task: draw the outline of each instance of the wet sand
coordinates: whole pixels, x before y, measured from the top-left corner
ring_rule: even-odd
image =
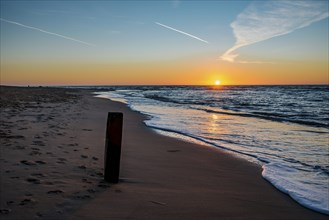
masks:
[[[142,124],[146,117],[131,110],[124,104],[93,97],[90,91],[74,89],[24,88],[1,87],[1,122],[0,127],[1,143],[1,155],[0,159],[1,173],[0,219],[7,219],[178,219],[328,219],[328,216],[313,212],[299,205],[286,195],[278,191],[261,177],[261,167],[233,156],[220,150],[163,136]],[[122,149],[120,183],[113,185],[103,182],[103,159],[105,140],[105,129],[108,111],[119,111],[124,113],[124,128]]]

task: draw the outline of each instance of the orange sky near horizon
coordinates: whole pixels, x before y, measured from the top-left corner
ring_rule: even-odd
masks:
[[[328,84],[328,66],[326,62],[281,62],[269,64],[250,64],[228,63],[220,63],[216,60],[200,62],[193,60],[180,61],[120,63],[50,63],[6,63],[1,66],[1,84],[6,85],[113,85],[210,85],[214,84],[216,80],[220,80],[222,85],[251,85],[296,84]]]

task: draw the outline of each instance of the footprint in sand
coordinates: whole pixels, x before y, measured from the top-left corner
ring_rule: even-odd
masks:
[[[97,190],[93,189],[88,189],[87,192],[93,194],[97,192]]]
[[[18,146],[20,145],[14,147],[16,148],[14,149],[21,150],[26,148],[23,146]]]
[[[65,193],[61,190],[57,189],[58,190],[51,190],[46,193],[48,194],[56,194],[54,195]]]
[[[92,184],[92,181],[89,180],[85,178],[82,178],[82,182]]]
[[[44,184],[42,185],[46,185],[50,186],[56,184],[50,181],[46,181],[42,183]]]
[[[22,160],[19,162],[25,165],[31,166],[38,165],[36,163],[32,161]]]
[[[39,164],[42,164],[40,165],[46,164],[46,162],[41,160],[35,161],[31,161],[24,160],[20,161],[20,162],[25,165],[32,166]]]
[[[55,163],[62,164],[66,164],[66,161],[68,161],[64,158],[60,158],[56,159],[59,160]]]
[[[43,154],[38,151],[33,151],[28,154],[32,156],[37,155],[41,155]]]
[[[40,184],[42,182],[38,179],[34,178],[27,178],[26,181],[32,183],[36,184]]]
[[[47,132],[43,132],[43,136],[46,137],[50,136],[49,135],[49,133]]]
[[[45,177],[46,177],[46,175],[42,173],[32,173],[31,176],[38,177],[42,177],[40,178]]]
[[[37,215],[35,216],[39,217],[43,217],[43,214],[39,212],[35,214]]]
[[[5,209],[0,209],[0,214],[9,214],[12,210],[7,208]]]
[[[17,176],[14,176],[10,177],[10,179],[17,179],[21,178]]]
[[[96,172],[91,174],[89,175],[94,177],[95,176],[103,177],[103,173],[101,172]]]
[[[67,161],[67,159],[63,158],[58,158],[59,161]]]
[[[38,135],[35,135],[34,138],[36,139],[40,139],[42,138]]]
[[[40,141],[36,140],[38,141],[33,141],[33,144],[31,145],[44,146],[45,146],[45,143],[42,141]]]
[[[75,199],[84,200],[86,199],[90,199],[92,197],[89,195],[78,195],[74,196]]]
[[[85,165],[81,165],[77,167],[81,169],[86,169],[86,166]]]
[[[49,155],[53,156],[53,153],[51,152],[46,152],[47,155]]]
[[[93,156],[92,159],[96,161],[100,160],[96,157],[94,156]]]
[[[25,139],[25,137],[21,135],[8,135],[3,138],[14,139]]]
[[[14,204],[14,201],[7,201],[6,203],[7,205],[11,205]]]
[[[174,149],[176,150],[167,150],[167,152],[180,152],[182,150],[178,150]]]
[[[27,198],[23,200],[19,203],[20,206],[24,206],[30,204],[36,203],[36,200],[32,198]]]
[[[106,189],[104,188],[108,188],[111,186],[108,184],[104,183],[100,183],[99,182],[98,187],[102,188]]]

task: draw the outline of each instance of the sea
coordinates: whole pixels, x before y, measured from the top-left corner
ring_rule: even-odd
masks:
[[[223,150],[262,166],[262,176],[279,190],[287,194],[300,204],[315,211],[329,215],[329,85],[293,85],[289,86],[109,86],[95,87],[100,90],[95,94],[100,97],[125,103],[133,110],[149,116],[145,123],[149,127],[164,135],[199,143]]]

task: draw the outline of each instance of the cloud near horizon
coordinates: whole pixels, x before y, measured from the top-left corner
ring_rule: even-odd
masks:
[[[243,12],[238,15],[236,19],[231,25],[236,40],[235,45],[226,51],[220,58],[220,60],[231,62],[248,63],[263,63],[260,61],[236,61],[238,55],[235,51],[239,48],[253,44],[278,36],[284,35],[293,32],[293,31],[310,25],[315,22],[319,21],[328,17],[329,16],[328,7],[328,3],[325,1],[292,1],[285,0],[281,1],[273,1],[259,2],[259,1],[251,3]]]

